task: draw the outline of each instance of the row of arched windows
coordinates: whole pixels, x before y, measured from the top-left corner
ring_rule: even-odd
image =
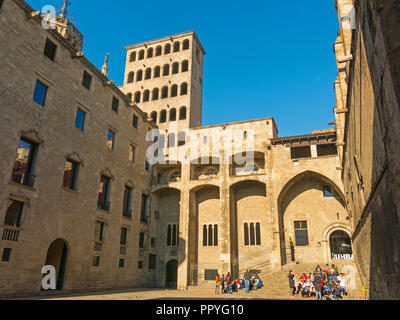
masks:
[[[203,246],[205,247],[209,246],[210,247],[214,246],[217,247],[218,245],[218,225],[204,225],[203,228]]]
[[[172,44],[172,47],[169,43],[164,46],[164,48],[160,45],[155,48],[155,49],[152,47],[147,49],[147,52],[143,49],[138,52],[138,53],[135,51],[130,54],[130,62],[134,62],[137,60],[142,60],[146,58],[151,58],[154,56],[161,56],[164,52],[164,56],[166,54],[170,54],[172,48],[173,52],[179,52],[181,49],[181,44],[178,40]],[[182,42],[182,50],[188,50],[190,46],[190,43],[188,39]]]
[[[169,121],[172,122],[177,121],[177,109],[173,108],[169,111]],[[179,120],[186,120],[187,116],[187,108],[182,106],[179,110]],[[163,110],[160,112],[159,123],[166,123],[167,121],[167,110]],[[150,116],[155,124],[156,122],[157,124],[158,116],[158,115],[156,111],[155,111],[150,114]]]
[[[153,71],[150,67],[144,70],[139,69],[136,73],[136,79],[133,71],[128,74],[127,83],[133,83],[134,81],[139,82],[139,81],[148,80],[152,78],[157,78],[161,77],[161,66],[156,66]],[[178,74],[180,69],[182,73],[183,72],[188,72],[189,68],[189,64],[188,60],[184,60],[180,65],[177,61],[171,65],[165,64],[162,69],[162,76],[169,76],[171,72],[171,74]]]
[[[245,223],[244,226],[244,242],[245,246],[260,246],[261,244],[261,228],[260,223],[249,223],[251,224]]]
[[[175,85],[172,85],[170,89],[166,86],[161,89],[161,99],[165,99],[171,97],[177,97],[179,92],[181,96],[189,94],[188,93],[188,84],[183,82],[180,86],[180,91],[178,85],[174,84]],[[134,96],[133,97],[133,101],[136,103],[145,102],[149,102],[150,100],[155,101],[160,99],[160,91],[158,88],[154,88],[150,94],[150,90],[146,90],[142,92],[140,91],[135,92]],[[132,100],[132,94],[130,93],[126,95]]]
[[[167,146],[168,148],[172,148],[176,146],[176,139],[177,141],[178,143],[177,142],[178,147],[180,146],[184,146],[186,142],[186,132],[183,131],[178,133],[178,139],[177,139],[176,138],[176,134],[174,133],[170,133],[168,136],[168,142]],[[165,142],[165,136],[166,135],[162,134],[160,136],[155,137],[153,141],[155,142],[159,142],[158,144],[160,149],[164,149],[166,145]]]

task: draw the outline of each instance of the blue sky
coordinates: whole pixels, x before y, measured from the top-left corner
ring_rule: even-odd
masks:
[[[123,82],[125,58],[125,46],[191,30],[195,30],[207,53],[204,60],[203,115],[203,125],[209,125],[268,117],[274,117],[277,122],[280,136],[297,135],[329,127],[328,123],[334,121],[333,108],[335,104],[333,85],[336,75],[335,57],[333,51],[333,44],[337,37],[338,21],[333,0],[276,1],[252,0],[245,2],[221,0],[205,0],[196,2],[185,0],[157,1],[149,0],[143,1],[121,0],[113,2],[104,0],[84,1],[72,0],[70,10],[77,26],[85,37],[84,53],[100,69],[106,53],[110,52],[109,77],[119,85]],[[34,9],[39,10],[45,5],[53,5],[58,8],[62,6],[62,0],[27,0]]]

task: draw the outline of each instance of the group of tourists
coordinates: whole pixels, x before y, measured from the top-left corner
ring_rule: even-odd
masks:
[[[345,273],[339,273],[338,268],[334,265],[330,266],[328,263],[323,271],[318,264],[313,273],[308,274],[304,273],[302,274],[297,282],[294,274],[291,270],[288,276],[290,289],[293,296],[301,294],[302,297],[314,297],[318,300],[342,300],[344,295],[347,295]]]
[[[260,289],[264,286],[262,281],[258,275],[259,274],[253,274],[247,269],[243,276],[237,279],[233,278],[229,272],[225,277],[224,273],[221,277],[218,273],[216,276],[216,285],[215,294],[231,294],[234,292],[239,292],[245,290],[246,293],[248,293],[252,290],[256,291]]]

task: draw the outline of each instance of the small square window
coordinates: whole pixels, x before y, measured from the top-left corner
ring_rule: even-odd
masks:
[[[50,60],[54,61],[56,53],[57,46],[50,40],[48,39],[47,38],[44,51],[44,55],[50,59]]]
[[[47,94],[48,87],[39,81],[37,79],[36,85],[34,90],[33,101],[42,106],[45,106],[45,102]]]
[[[89,90],[90,90],[92,79],[92,77],[88,72],[84,71],[83,79],[82,81],[82,85]]]
[[[112,106],[112,110],[113,110],[118,113],[119,107],[119,99],[118,99],[115,97],[113,97]]]
[[[125,259],[120,259],[119,262],[119,268],[124,268],[125,266]]]
[[[86,113],[79,108],[78,107],[76,114],[75,127],[82,131],[83,131],[85,122],[86,114]]]
[[[99,256],[95,256],[94,258],[93,256],[93,266],[95,267],[99,267],[100,265],[100,258]]]
[[[11,248],[4,248],[3,252],[2,259],[3,262],[7,262],[10,261],[11,252]]]

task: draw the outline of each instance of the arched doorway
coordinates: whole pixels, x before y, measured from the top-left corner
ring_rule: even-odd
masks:
[[[67,266],[68,252],[68,247],[66,243],[63,239],[56,239],[50,246],[47,253],[46,261],[46,265],[53,266],[56,270],[56,290],[63,290]]]
[[[175,289],[177,288],[178,272],[178,261],[176,260],[172,260],[168,262],[166,268],[166,287],[171,289]]]
[[[330,236],[330,240],[331,258],[334,259],[345,259],[351,257],[353,253],[352,250],[351,240],[349,235],[344,231],[340,230],[338,230],[333,232]]]

